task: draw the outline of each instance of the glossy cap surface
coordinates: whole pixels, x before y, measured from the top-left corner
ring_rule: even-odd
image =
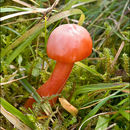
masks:
[[[47,49],[47,53],[49,57],[53,59],[58,61],[67,63],[71,63],[82,60],[83,59],[87,57],[91,54],[92,50],[92,40],[89,33],[86,29],[81,26],[74,24],[63,24],[65,25],[61,25],[55,29],[53,31],[50,36],[48,40]]]

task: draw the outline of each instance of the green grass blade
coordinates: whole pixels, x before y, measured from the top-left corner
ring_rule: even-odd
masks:
[[[48,21],[47,26],[63,18],[74,15],[78,14],[82,15],[84,13],[79,9],[72,9],[70,10],[64,11],[51,17],[50,18]]]
[[[39,103],[41,102],[41,98],[34,88],[32,87],[26,79],[23,79],[19,80],[19,81],[28,92],[32,95],[35,100]]]
[[[2,107],[4,107],[5,110],[9,112],[15,116],[28,126],[33,129],[35,129],[35,127],[33,123],[28,119],[28,117],[18,110],[13,106],[10,104],[4,99],[0,97],[0,103]]]
[[[72,6],[79,2],[85,2],[90,3],[95,1],[97,0],[71,0],[61,8],[63,9],[61,10],[67,10],[71,9]]]
[[[19,36],[21,36],[20,33],[19,33],[11,28],[10,28],[6,26],[1,26],[2,28],[7,29],[12,32],[18,35]]]
[[[82,105],[84,106],[80,106],[82,107],[80,108],[85,107],[93,103],[100,101],[102,99],[97,99],[99,100],[94,100],[91,102],[84,104]],[[116,95],[112,97],[112,99],[115,98],[124,97],[129,95],[127,94],[123,94],[119,95]]]
[[[74,95],[82,94],[92,91],[103,90],[114,89],[118,89],[122,87],[127,86],[130,84],[128,83],[100,83],[98,84],[94,84],[81,86],[76,89],[74,93]]]
[[[71,9],[72,6],[78,2],[78,0],[71,0],[61,8],[63,9],[61,10],[66,10]]]
[[[6,8],[2,7],[1,9],[1,13],[10,12],[25,11],[33,10],[30,8],[23,8],[12,6],[14,7],[7,7],[9,8],[4,7]]]
[[[125,103],[125,102],[129,102],[129,98],[130,97],[126,98],[120,101],[117,105],[118,107]]]
[[[130,121],[130,113],[128,113],[123,110],[119,110],[119,113],[129,121]]]
[[[76,62],[75,64],[85,69],[94,75],[98,76],[99,78],[103,79],[103,75],[98,72],[95,70],[80,62]]]

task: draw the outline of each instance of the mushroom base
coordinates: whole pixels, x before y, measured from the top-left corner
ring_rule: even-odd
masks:
[[[46,83],[41,86],[37,91],[40,96],[43,97],[51,97],[53,95],[60,94],[63,89],[67,79],[68,79],[69,75],[71,72],[73,65],[73,63],[65,63],[57,62],[53,72],[51,76]],[[25,104],[25,107],[28,108],[28,107],[32,108],[32,104],[36,101],[32,98],[31,98],[27,100]],[[54,105],[58,97],[58,96],[54,98],[53,98],[50,100],[49,101],[51,105]]]

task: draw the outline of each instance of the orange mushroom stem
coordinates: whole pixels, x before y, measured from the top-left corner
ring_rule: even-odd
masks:
[[[69,63],[68,65],[66,62],[66,64],[59,62],[57,62],[53,72],[51,76],[46,83],[41,86],[37,91],[41,97],[45,96],[47,97],[61,93],[62,90],[66,81],[68,78],[73,66],[74,65]],[[31,108],[32,108],[32,104],[36,101],[32,98],[28,99],[25,105],[26,108],[30,107]],[[55,99],[54,97],[51,101],[50,99],[50,104],[52,105],[56,102],[57,98],[56,96]]]
[[[46,83],[41,86],[37,91],[41,97],[49,97],[53,95],[60,94],[68,78],[73,66],[74,62],[84,59],[90,55],[92,51],[92,40],[87,30],[81,26],[74,24],[65,24],[56,28],[51,34],[48,40],[47,49],[47,53],[49,57],[57,61],[53,72],[51,76]],[[32,108],[32,104],[36,101],[32,98],[29,98],[25,104],[25,107],[28,108],[28,107]],[[56,102],[57,98],[57,97],[52,98],[54,99],[49,100],[50,104],[52,105]]]

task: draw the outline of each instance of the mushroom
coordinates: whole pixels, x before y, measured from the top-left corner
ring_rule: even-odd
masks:
[[[47,47],[47,51],[48,57],[52,58],[52,59],[56,60],[56,64],[54,70],[52,74],[46,83],[41,86],[37,91],[41,97],[49,97],[53,95],[60,94],[68,78],[74,64],[74,62],[79,61],[84,59],[90,55],[92,51],[92,40],[89,33],[86,29],[81,26],[74,24],[65,24],[63,25],[58,26],[60,27],[55,28],[53,32],[51,34],[48,40]],[[32,98],[29,98],[25,104],[25,107],[28,108],[28,107],[32,108],[32,104],[36,101]],[[56,101],[58,97],[58,96],[49,100],[50,104],[53,105]]]

